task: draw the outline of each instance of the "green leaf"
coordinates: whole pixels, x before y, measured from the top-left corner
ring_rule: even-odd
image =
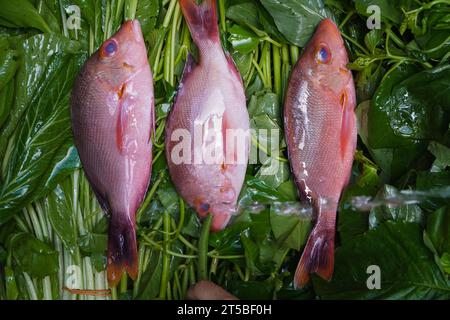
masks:
[[[170,181],[168,181],[162,185],[161,186],[157,192],[158,196],[159,199],[165,210],[166,211],[172,213],[177,213],[179,210],[179,197],[173,185]]]
[[[12,237],[10,244],[10,251],[12,254],[15,262],[20,270],[27,273],[32,277],[41,278],[55,274],[59,271],[59,254],[47,244],[33,237],[31,234],[21,233]]]
[[[252,66],[252,60],[253,56],[252,53],[246,54],[242,54],[236,50],[233,50],[232,55],[233,60],[235,63],[240,73],[244,80],[244,81],[248,80],[246,78]]]
[[[226,17],[242,26],[247,27],[260,37],[263,38],[269,35],[280,41],[284,42],[281,34],[278,30],[271,16],[257,0],[247,0],[243,1],[238,1],[235,5],[234,3],[229,6],[226,13]]]
[[[445,113],[450,105],[450,65],[431,69],[414,74],[414,68],[410,67],[397,69],[383,82],[374,97],[372,107],[369,113],[369,143],[371,147],[376,149],[385,148],[392,148],[410,145],[413,140],[428,140],[439,139],[448,128],[448,117]]]
[[[267,158],[262,165],[260,169],[254,177],[258,178],[268,186],[277,189],[280,185],[288,180],[290,175],[290,171],[289,164],[284,162],[279,161],[279,160],[272,157],[267,157]]]
[[[425,245],[422,239],[422,231],[419,225],[415,223],[393,222],[389,221],[363,235],[357,237],[352,241],[347,242],[335,251],[335,269],[333,280],[329,283],[316,277],[313,278],[314,289],[319,296],[324,299],[410,299],[414,300],[431,299],[450,299],[450,281],[444,277],[435,262],[432,254]],[[369,266],[379,266],[381,273],[381,290],[368,290],[367,282],[371,274],[366,271]]]
[[[238,25],[233,25],[229,30],[230,35],[227,40],[230,42],[234,49],[243,54],[246,54],[251,52],[257,48],[260,42],[258,38],[254,33],[243,28]]]
[[[442,257],[440,258],[440,262],[443,269],[446,274],[450,275],[450,254],[448,253],[444,253]]]
[[[450,148],[436,142],[431,142],[428,148],[428,149],[436,158],[436,159],[431,170],[431,172],[441,172],[450,167]]]
[[[89,255],[93,253],[102,254],[106,253],[107,246],[107,242],[108,236],[105,234],[101,234],[90,233],[83,235],[80,237],[78,241],[78,245],[80,249],[84,254]]]
[[[284,190],[280,188],[278,190],[272,187],[268,186],[265,182],[258,178],[252,177],[246,179],[246,184],[241,192],[239,203],[240,206],[250,206],[256,203],[268,204],[272,204],[274,202],[281,202],[292,201],[292,192],[286,194],[280,191]]]
[[[353,241],[355,236],[365,233],[368,229],[368,213],[356,210],[352,204],[354,197],[363,196],[374,196],[380,185],[380,180],[377,172],[377,168],[369,162],[363,162],[359,165],[362,167],[355,181],[347,188],[342,197],[339,208],[338,230],[341,241],[343,244],[347,241]]]
[[[356,9],[360,15],[367,16],[367,17],[373,13],[371,12],[367,12],[369,6],[374,5],[379,7],[380,9],[382,20],[385,22],[393,22],[397,24],[400,24],[402,20],[402,12],[400,6],[396,6],[394,2],[387,0],[354,0]]]
[[[261,0],[261,2],[273,18],[275,23],[280,31],[288,41],[298,46],[303,47],[310,39],[320,21],[329,16],[329,14],[326,10],[322,0]]]
[[[378,29],[374,29],[367,33],[364,40],[365,42],[366,47],[371,51],[369,52],[375,53],[375,51],[376,47],[380,44],[383,39],[382,36],[383,36],[383,32],[382,31]]]
[[[54,35],[38,35],[25,40],[22,44],[20,49],[21,63],[16,80],[18,91],[16,95],[15,104],[7,126],[2,131],[0,146],[4,146],[10,134],[14,132],[13,145],[6,166],[5,178],[0,193],[0,223],[4,223],[17,211],[28,203],[48,193],[61,179],[79,167],[79,161],[71,142],[71,130],[69,106],[69,99],[73,81],[79,69],[80,57],[72,53],[73,48],[71,43]]]
[[[401,221],[413,223],[421,223],[423,220],[423,216],[421,208],[415,204],[410,204],[397,207],[387,205],[378,207],[373,209],[372,210],[369,217],[369,225],[372,229],[376,228],[385,221],[390,220]],[[375,198],[375,201],[379,200],[384,201],[388,200],[395,201],[401,199],[399,192],[395,187],[389,185],[385,185],[380,191]]]
[[[259,260],[259,249],[256,243],[252,240],[248,234],[248,231],[243,231],[240,238],[244,249],[246,265],[250,273],[254,276],[258,276],[263,274],[263,273],[256,265],[257,260]]]
[[[398,178],[408,170],[412,169],[415,163],[423,154],[430,140],[440,140],[448,128],[448,107],[450,103],[450,90],[448,90],[448,79],[450,79],[450,65],[420,72],[414,65],[402,65],[391,73],[380,86],[372,100],[372,107],[368,110],[367,125],[367,131],[368,137],[366,143],[375,161],[383,171],[382,175],[385,180]],[[430,92],[436,93],[430,96]]]
[[[252,118],[261,115],[268,115],[272,119],[276,120],[281,119],[281,111],[279,99],[278,95],[271,92],[266,93],[258,95],[253,95],[250,100],[248,107],[249,116]]]
[[[7,300],[15,300],[18,298],[19,294],[16,282],[14,271],[11,267],[5,267],[4,274],[5,272],[5,278],[6,296]]]
[[[272,205],[270,215],[270,220],[272,231],[276,239],[286,247],[299,251],[306,242],[310,231],[312,222],[311,217],[307,217],[301,216],[297,214],[293,214],[289,215],[277,213]]]
[[[140,291],[136,298],[136,299],[141,300],[146,300],[155,299],[158,295],[160,290],[160,286],[162,273],[162,256],[161,252],[152,249],[149,260],[149,264],[146,266],[146,270],[142,273],[141,286]]]
[[[439,255],[443,255],[445,253],[450,254],[450,207],[443,207],[428,217],[426,231],[435,248]]]
[[[140,20],[142,30],[144,37],[151,31],[155,28],[159,16],[160,8],[160,1],[150,0],[140,0],[137,7],[136,12],[136,19]]]
[[[0,131],[10,115],[11,110],[14,98],[14,92],[15,90],[14,85],[14,81],[10,81],[1,91],[0,89]]]
[[[245,1],[247,2],[241,1],[244,3],[240,3],[229,6],[226,13],[226,17],[242,25],[251,25],[257,28],[259,27],[258,10],[258,5],[252,1]]]
[[[33,5],[27,0],[17,0],[13,1],[5,0],[0,0],[0,8],[2,8],[0,12],[0,24],[7,27],[20,28],[35,28],[41,30],[39,31],[50,33],[51,31],[48,25],[40,15]]]
[[[445,171],[443,172],[419,172],[417,178],[416,182],[416,186],[417,190],[424,192],[428,192],[431,190],[442,190],[446,188],[450,185],[450,171]],[[433,212],[442,207],[448,205],[448,196],[443,198],[436,198],[429,195],[424,200],[421,204],[421,207],[431,212]]]
[[[0,48],[0,90],[2,90],[13,78],[15,74],[17,67],[17,63],[15,59],[17,53],[13,50],[8,50],[2,51]]]
[[[66,192],[67,189],[63,187],[59,184],[52,193],[47,198],[45,202],[45,208],[50,222],[53,229],[62,241],[65,248],[74,253],[77,245],[77,228],[75,222],[75,215],[72,210],[72,200]]]

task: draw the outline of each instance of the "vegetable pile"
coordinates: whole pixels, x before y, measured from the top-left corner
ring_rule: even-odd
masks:
[[[358,100],[359,142],[350,184],[342,198],[338,219],[334,279],[328,283],[314,276],[311,286],[302,290],[293,290],[293,274],[312,224],[311,213],[298,204],[297,192],[290,173],[284,137],[277,143],[261,143],[261,137],[253,139],[260,152],[259,164],[249,164],[245,186],[240,197],[241,213],[226,230],[213,234],[209,232],[210,220],[201,221],[177,194],[170,180],[164,152],[164,129],[188,53],[196,51],[176,0],[0,0],[0,202],[0,299],[106,299],[98,296],[78,295],[63,289],[108,290],[105,272],[108,219],[100,208],[83,173],[72,138],[69,107],[69,97],[74,79],[83,62],[128,19],[138,19],[141,23],[154,75],[157,119],[152,184],[137,217],[140,273],[135,283],[124,276],[118,288],[111,288],[111,299],[183,299],[189,286],[201,279],[211,279],[242,299],[450,299],[450,1],[384,0],[218,0],[219,23],[223,45],[232,55],[243,78],[252,129],[283,129],[281,119],[284,94],[291,70],[319,22],[326,17],[334,19],[340,27],[352,61],[349,66],[355,73]],[[381,29],[368,30],[369,5],[377,5],[381,10]],[[372,291],[367,286],[371,266],[378,266],[381,273],[381,287]],[[265,175],[261,172],[276,160],[281,164],[274,175]],[[75,28],[78,8],[81,17],[80,28]]]

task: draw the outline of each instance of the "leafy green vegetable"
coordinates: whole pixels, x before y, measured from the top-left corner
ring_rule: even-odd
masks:
[[[259,43],[259,39],[251,32],[237,25],[235,25],[230,28],[230,36],[228,40],[235,49],[239,52],[243,54],[249,53],[254,50],[255,50]]]
[[[259,161],[250,164],[239,201],[239,214],[227,229],[211,235],[192,209],[187,207],[170,182],[164,151],[164,129],[188,53],[198,56],[177,0],[100,0],[0,1],[0,260],[4,272],[0,276],[0,297],[11,299],[84,299],[93,298],[62,291],[63,285],[81,289],[107,289],[105,268],[108,219],[99,207],[84,175],[71,137],[68,99],[73,80],[81,64],[128,19],[137,18],[141,24],[155,81],[156,126],[152,183],[137,219],[140,273],[135,283],[124,277],[119,287],[111,289],[111,299],[183,299],[189,287],[202,278],[214,281],[239,297],[250,299],[383,299],[449,299],[450,252],[448,246],[448,200],[450,196],[450,100],[449,90],[450,6],[447,1],[321,0],[218,0],[218,16],[223,47],[230,52],[243,78],[252,128],[259,130],[252,142]],[[338,214],[335,277],[329,284],[313,276],[312,286],[304,290],[293,290],[293,275],[313,221],[312,208],[299,204],[297,188],[290,173],[283,133],[283,101],[291,70],[318,24],[325,17],[332,17],[339,26],[350,56],[357,92],[360,141],[349,185],[342,197]],[[381,273],[381,290],[368,290],[369,265],[379,265]],[[381,29],[367,30],[370,4],[381,7]],[[77,5],[81,14],[80,29],[73,29],[69,23],[76,12]],[[366,212],[358,211],[354,203],[371,198]],[[280,137],[261,134],[261,129],[280,131]]]
[[[409,204],[399,207],[394,207],[389,205],[376,208],[373,209],[369,217],[369,224],[370,228],[375,228],[384,221],[388,220],[401,221],[413,223],[421,223],[423,220],[423,216],[421,208],[417,205],[413,204]],[[398,191],[393,186],[385,185],[382,190],[378,194],[381,199],[392,199],[399,198]]]
[[[397,23],[398,24],[402,22],[402,12],[400,8],[391,2],[386,0],[355,0],[355,9],[363,16],[368,16],[374,12],[368,11],[369,6],[376,6],[380,9],[381,17],[387,22]]]
[[[450,211],[447,207],[443,207],[428,217],[427,227],[426,231],[436,250],[440,255],[449,254],[450,252]]]
[[[10,249],[13,254],[14,261],[20,269],[33,277],[41,278],[47,276],[58,273],[59,267],[58,253],[47,244],[25,233],[14,235],[10,241]]]
[[[270,216],[271,227],[274,235],[276,239],[282,243],[288,248],[298,250],[306,243],[307,238],[311,225],[311,219],[306,217],[300,217],[296,215],[282,215],[278,214],[272,209]]]
[[[261,2],[267,10],[272,16],[278,28],[288,41],[298,46],[303,47],[309,40],[319,22],[323,19],[329,16],[329,14],[326,10],[322,0],[304,0],[300,1],[290,0],[261,0]]]
[[[336,263],[335,274],[332,282],[328,284],[322,280],[315,278],[314,287],[317,293],[324,299],[412,299],[416,300],[425,299],[450,299],[450,282],[443,275],[434,261],[431,253],[423,243],[421,229],[419,224],[399,222],[387,222],[364,235],[356,237],[337,249],[335,255]],[[370,290],[367,285],[371,273],[367,271],[369,266],[377,266],[381,269],[380,289]]]
[[[448,117],[445,113],[450,105],[450,65],[418,73],[400,82],[396,79],[392,81],[386,80],[380,88],[374,99],[374,106],[371,110],[369,127],[371,132],[369,139],[371,146],[376,148],[395,147],[406,145],[412,140],[427,140],[440,139],[448,127]],[[431,97],[429,92],[436,92]],[[388,120],[381,126],[384,119]],[[388,86],[394,84],[393,88]]]
[[[0,13],[0,25],[8,27],[14,27],[18,28],[23,27],[35,28],[40,30],[43,32],[51,32],[50,28],[32,4],[27,0],[17,0],[13,2],[6,0],[0,0],[0,6],[2,9]]]
[[[18,72],[17,79],[20,91],[16,92],[16,96],[14,108],[8,124],[3,130],[1,143],[5,144],[13,126],[18,126],[6,152],[9,165],[5,167],[4,182],[0,192],[0,223],[4,223],[8,219],[23,206],[43,196],[53,188],[58,180],[64,177],[79,166],[76,153],[69,142],[71,138],[71,131],[67,124],[70,118],[69,109],[69,96],[74,78],[79,68],[79,58],[72,53],[71,44],[64,40],[55,36],[37,35],[24,41],[19,48],[23,63]],[[26,113],[22,122],[19,123],[20,115]]]

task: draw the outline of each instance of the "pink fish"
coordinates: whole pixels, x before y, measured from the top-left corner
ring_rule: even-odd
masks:
[[[220,42],[215,0],[206,0],[198,6],[195,0],[179,0],[180,5],[194,41],[199,50],[199,60],[197,64],[190,55],[188,59],[178,93],[166,126],[166,154],[172,179],[178,192],[190,206],[196,210],[201,218],[211,214],[213,218],[211,229],[215,231],[225,228],[236,209],[236,203],[244,181],[248,159],[249,147],[249,117],[246,107],[246,100],[241,77],[231,57],[224,52]],[[178,148],[179,143],[187,142],[188,147],[181,153]],[[180,161],[180,152],[184,160]],[[231,146],[235,141],[235,147]]]
[[[349,181],[357,140],[356,118],[354,111],[356,103],[355,91],[352,73],[347,69],[348,57],[340,32],[333,22],[328,19],[321,22],[311,41],[307,46],[303,55],[293,70],[287,91],[284,114],[285,124],[285,132],[291,166],[302,200],[309,202],[314,206],[317,216],[316,224],[310,235],[297,268],[294,281],[296,287],[303,287],[309,282],[309,273],[315,273],[327,280],[331,280],[334,267],[334,246],[336,214],[341,193]]]
[[[154,96],[152,75],[147,58],[147,53],[141,29],[138,20],[125,22],[118,32],[104,43],[100,48],[84,65],[74,84],[71,101],[72,124],[75,141],[85,173],[102,207],[110,216],[107,263],[108,282],[113,286],[117,285],[125,269],[132,279],[136,278],[138,272],[137,251],[135,227],[135,215],[146,193],[150,181],[152,162],[152,146],[151,135],[154,128]]]

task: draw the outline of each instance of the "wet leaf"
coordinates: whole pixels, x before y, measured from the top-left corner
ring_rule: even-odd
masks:
[[[22,60],[16,80],[19,90],[16,94],[15,103],[8,124],[2,131],[0,146],[5,146],[9,135],[14,132],[13,142],[14,146],[7,164],[4,182],[0,192],[0,223],[5,222],[17,211],[28,203],[48,193],[56,184],[59,180],[79,167],[78,157],[71,143],[71,131],[69,105],[69,97],[73,81],[78,71],[80,63],[79,57],[71,53],[71,43],[54,35],[38,35],[26,40],[21,44],[20,55]],[[24,118],[18,122],[23,114]]]
[[[14,260],[18,268],[23,272],[27,272],[32,277],[42,278],[57,273],[59,269],[59,254],[51,247],[47,244],[33,237],[31,234],[21,233],[12,237],[10,244],[10,249],[13,255]]]
[[[413,300],[430,299],[450,299],[450,281],[444,277],[434,260],[432,253],[425,245],[422,238],[422,232],[420,227],[417,223],[387,222],[375,229],[355,238],[337,249],[335,255],[335,271],[332,282],[328,283],[314,276],[314,289],[319,296],[324,299],[409,299]],[[367,273],[367,268],[371,266],[377,266],[381,269],[380,290],[369,290],[367,284],[368,278],[374,273]]]

